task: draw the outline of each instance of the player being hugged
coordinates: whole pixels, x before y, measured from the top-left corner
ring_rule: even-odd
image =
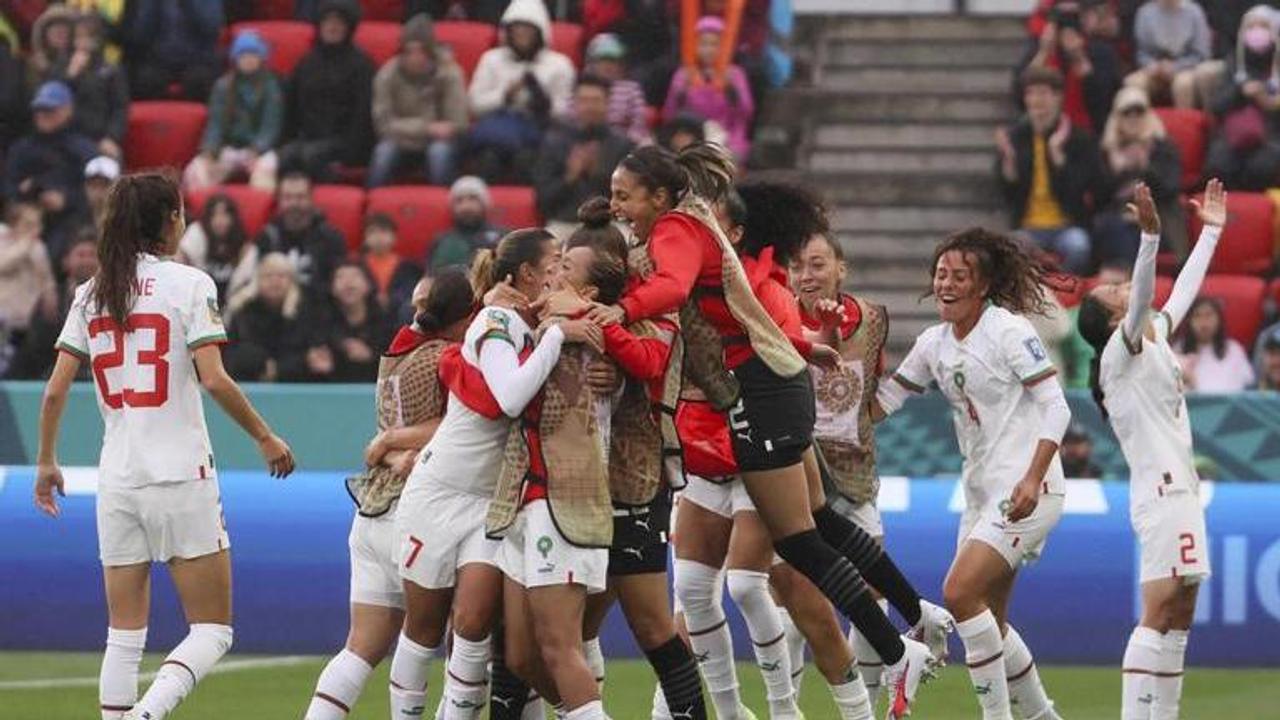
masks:
[[[226,341],[213,280],[202,271],[170,261],[185,230],[184,209],[176,182],[157,173],[124,176],[111,188],[98,249],[101,271],[77,291],[57,346],[60,352],[42,402],[35,504],[54,518],[60,511],[54,492],[63,495],[63,479],[57,462],[56,439],[69,388],[82,362],[91,362],[105,431],[98,472],[97,527],[110,624],[98,687],[102,717],[156,720],[168,716],[228,650],[232,642],[229,544],[200,393],[201,385],[256,442],[272,477],[286,477],[294,468],[294,457],[285,442],[275,435],[224,370],[218,345]],[[137,700],[138,669],[145,646],[150,599],[149,582],[152,562],[166,562],[190,627],[188,636],[168,655],[143,699]]]
[[[1095,400],[1112,425],[1130,469],[1130,515],[1141,553],[1142,618],[1130,637],[1123,660],[1122,719],[1129,720],[1178,717],[1185,653],[1200,583],[1211,575],[1205,524],[1193,454],[1192,439],[1179,362],[1168,340],[1187,314],[1200,289],[1226,219],[1226,195],[1220,180],[1209,181],[1202,204],[1193,201],[1203,225],[1202,233],[1174,285],[1171,296],[1158,313],[1151,313],[1161,225],[1149,187],[1138,185],[1130,212],[1136,216],[1143,233],[1130,284],[1099,286],[1083,299],[1079,315],[1079,332],[1097,351],[1091,370],[1091,384]]]
[[[1046,720],[1058,717],[1038,678],[1030,652],[1007,618],[1008,601],[1019,569],[1038,558],[1049,532],[1057,525],[1063,510],[1065,482],[1057,450],[1071,416],[1052,362],[1025,314],[1043,312],[1042,279],[1045,271],[1012,238],[978,227],[953,234],[936,249],[932,265],[932,290],[942,322],[925,330],[891,379],[880,383],[872,413],[878,419],[899,409],[909,393],[922,393],[935,381],[952,406],[954,427],[964,461],[961,477],[966,503],[959,530],[957,553],[943,586],[944,601],[956,618],[974,688],[986,720],[1011,720],[1011,697],[1026,720]]]

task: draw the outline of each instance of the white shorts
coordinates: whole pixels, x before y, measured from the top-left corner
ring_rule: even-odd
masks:
[[[553,521],[547,501],[541,498],[523,507],[502,542],[497,557],[497,565],[507,577],[526,588],[571,584],[584,585],[589,594],[602,592],[606,589],[609,552],[607,548],[585,548],[574,545],[563,538]]]
[[[455,587],[458,568],[473,563],[495,565],[495,557],[500,543],[485,537],[485,523],[489,502],[487,497],[445,488],[429,481],[425,483],[409,483],[401,497],[396,514],[397,558],[400,577],[426,589],[443,589]]]
[[[682,498],[710,512],[730,520],[737,512],[755,512],[755,507],[741,480],[736,478],[725,482],[716,482],[694,475],[687,475],[687,486],[682,490]]]
[[[1181,578],[1185,584],[1198,584],[1211,575],[1211,567],[1204,513],[1197,495],[1188,492],[1158,498],[1131,510],[1131,521],[1140,547],[1140,583],[1169,578]]]
[[[402,582],[399,574],[396,550],[396,508],[394,504],[387,512],[376,517],[367,517],[357,513],[354,517],[348,539],[351,570],[350,589],[350,602],[399,609],[404,607]]]
[[[880,512],[874,502],[859,504],[854,504],[840,494],[830,495],[829,505],[840,515],[851,521],[868,534],[875,538],[884,538],[884,530]]]
[[[997,508],[966,508],[961,519],[957,547],[969,540],[981,541],[997,550],[1015,572],[1022,565],[1034,563],[1042,554],[1048,535],[1058,523],[1063,511],[1064,498],[1060,495],[1041,495],[1036,508],[1031,515],[1015,523],[1008,522]]]
[[[216,478],[133,487],[99,486],[96,507],[98,537],[101,563],[106,567],[196,558],[230,548]]]

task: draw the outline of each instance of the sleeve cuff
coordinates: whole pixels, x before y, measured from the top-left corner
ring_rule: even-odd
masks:
[[[1057,374],[1057,367],[1050,366],[1031,375],[1021,380],[1023,386],[1030,386],[1035,385]]]
[[[194,350],[206,345],[215,344],[224,344],[228,342],[227,336],[221,333],[212,335],[204,336],[188,342],[188,349]]]
[[[69,354],[81,360],[90,360],[90,354],[65,342],[61,341],[55,345],[56,350]]]

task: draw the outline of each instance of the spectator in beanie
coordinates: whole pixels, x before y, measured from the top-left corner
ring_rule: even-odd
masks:
[[[327,222],[323,214],[315,207],[312,195],[312,181],[303,172],[286,172],[279,185],[277,195],[277,214],[262,230],[256,242],[259,257],[264,257],[270,253],[280,253],[293,264],[293,279],[309,300],[326,295],[333,270],[346,257],[346,246],[342,234]]]
[[[96,230],[101,230],[104,221],[107,207],[107,199],[112,183],[120,176],[120,164],[114,159],[107,156],[98,156],[87,162],[84,172],[84,191],[88,213],[88,224]]]
[[[268,191],[275,189],[278,160],[274,149],[280,137],[284,110],[282,93],[276,77],[265,65],[268,54],[267,44],[256,31],[246,30],[237,35],[230,49],[232,68],[216,82],[208,103],[208,118],[201,143],[201,151],[187,166],[183,179],[186,189],[198,189],[220,184],[237,175],[247,175],[251,186]]]
[[[373,284],[378,303],[384,311],[393,312],[410,299],[414,287],[424,274],[421,267],[399,255],[395,250],[398,229],[394,219],[384,213],[374,213],[366,217],[364,224],[362,254],[361,261]]]
[[[476,251],[483,248],[494,248],[506,231],[491,224],[488,219],[491,203],[488,187],[481,178],[473,176],[464,176],[455,181],[450,190],[450,209],[454,225],[439,235],[432,241],[426,262],[427,271],[433,274],[450,267],[468,267]]]
[[[692,113],[719,125],[726,135],[725,144],[741,162],[746,160],[750,150],[749,132],[756,108],[746,74],[739,65],[729,65],[724,78],[715,77],[715,65],[725,27],[723,20],[717,17],[703,17],[696,25],[698,38],[696,66],[694,70],[684,67],[680,68],[673,77],[663,110],[663,118],[669,121],[683,113]]]
[[[222,0],[128,0],[120,23],[127,67],[130,73],[129,83],[134,99],[167,98],[172,83],[180,84],[182,98],[199,102],[205,102],[222,66],[217,45],[224,22]]]
[[[1192,0],[1147,0],[1137,12],[1134,34],[1136,42],[1138,68],[1125,79],[1126,84],[1145,89],[1152,98],[1170,98],[1177,107],[1190,108],[1196,106],[1195,67],[1211,58],[1211,32],[1204,13],[1200,6]]]
[[[407,158],[423,163],[425,176],[433,185],[446,185],[454,179],[457,136],[466,128],[468,121],[467,94],[462,72],[449,50],[436,42],[431,21],[427,15],[416,15],[405,24],[402,30],[400,52],[381,68],[374,79],[372,116],[378,141],[369,164],[367,184],[372,189],[387,184],[398,166]]]
[[[102,22],[96,14],[76,17],[74,25],[74,49],[66,63],[57,66],[50,79],[62,80],[72,89],[75,103],[74,127],[97,144],[99,154],[120,159],[127,123],[129,92],[124,70],[104,60],[103,49],[104,40]]]
[[[584,73],[601,78],[609,83],[608,114],[609,125],[617,132],[627,137],[637,145],[646,144],[652,140],[648,123],[648,111],[643,90],[638,83],[627,78],[626,49],[615,35],[606,33],[595,36],[587,46]],[[574,116],[571,103],[570,117]]]
[[[303,169],[314,179],[330,179],[335,165],[361,166],[368,161],[373,138],[371,113],[374,67],[368,56],[353,44],[353,36],[360,17],[360,8],[354,0],[322,0],[316,21],[317,31],[315,44],[295,69],[287,97],[287,116],[292,140],[281,149],[281,165],[289,169]]]
[[[74,20],[76,13],[72,9],[62,5],[51,5],[40,16],[32,27],[30,49],[27,60],[28,82],[32,88],[57,77],[59,70],[67,65],[73,49]]]

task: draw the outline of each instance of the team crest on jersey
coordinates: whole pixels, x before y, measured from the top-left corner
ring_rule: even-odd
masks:
[[[222,324],[222,317],[215,297],[207,297],[207,307],[210,321],[215,324]]]
[[[504,333],[509,333],[509,316],[497,309],[489,309],[486,314],[486,331],[498,331]]]
[[[1029,353],[1035,362],[1039,362],[1044,361],[1047,357],[1047,353],[1040,339],[1035,337],[1024,339],[1023,343]]]

